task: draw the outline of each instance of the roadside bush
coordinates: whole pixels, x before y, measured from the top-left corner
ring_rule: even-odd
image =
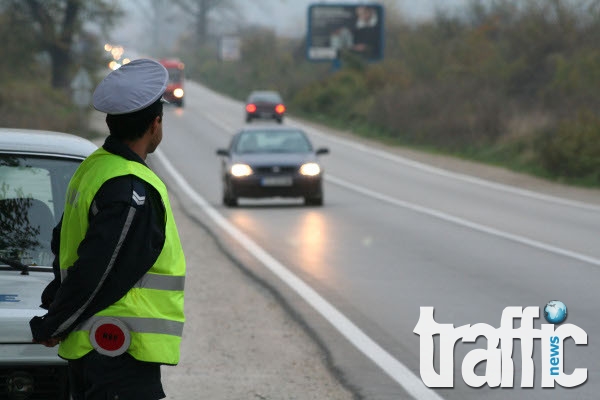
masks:
[[[552,83],[546,88],[545,97],[546,104],[556,109],[562,109],[562,112],[567,112],[581,107],[585,105],[589,108],[600,109],[600,100],[599,96],[600,86],[600,50],[587,48],[582,48],[569,57],[563,55],[555,57],[555,71]]]
[[[52,130],[76,134],[80,134],[79,129],[80,121],[77,109],[71,103],[68,95],[63,92],[50,88],[47,83],[35,80],[13,81],[1,84],[0,95],[0,126],[5,127],[48,130]]]
[[[550,132],[545,135],[540,148],[540,157],[544,167],[558,177],[567,178],[575,178],[597,184],[600,184],[600,118],[595,114],[587,110],[579,113],[577,117],[561,121],[555,130]]]
[[[505,129],[505,115],[501,96],[491,88],[479,85],[474,81],[467,85],[466,82],[450,82],[431,84],[416,84],[402,91],[392,87],[377,94],[369,119],[370,123],[387,128],[390,134],[414,144],[435,145],[450,150],[493,142]]]
[[[327,79],[314,83],[302,89],[293,99],[293,105],[299,110],[304,113],[312,113],[329,115],[339,121],[355,122],[358,121],[364,122],[368,112],[368,107],[364,104],[368,101],[369,93],[364,73],[354,70],[349,69],[340,71],[334,74]]]

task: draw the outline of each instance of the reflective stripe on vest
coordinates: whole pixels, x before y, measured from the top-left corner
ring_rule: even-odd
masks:
[[[147,273],[133,286],[136,288],[163,290],[184,291],[185,277],[181,276],[172,276]],[[68,274],[68,269],[60,270],[61,276],[61,281],[65,279]]]
[[[77,326],[60,344],[59,355],[66,359],[79,359],[93,349],[89,336],[92,325],[100,317],[114,318],[125,323],[131,330],[131,342],[127,352],[138,360],[168,364],[177,364],[179,360],[179,350],[184,320],[184,301],[185,261],[165,185],[151,170],[142,164],[124,159],[100,148],[87,158],[80,166],[69,183],[61,231],[60,254],[61,279],[68,275],[68,270],[77,259],[77,249],[84,238],[88,227],[88,217],[94,196],[105,181],[118,176],[134,175],[151,185],[158,191],[164,204],[166,224],[164,245],[155,263],[143,277],[118,301]],[[64,324],[64,329],[70,328],[74,320],[85,311],[86,304]],[[108,274],[118,254],[121,239],[106,270]],[[104,276],[88,301],[90,303],[104,281]],[[123,239],[128,231],[127,222],[121,235]],[[135,211],[133,206],[130,212],[131,217]]]

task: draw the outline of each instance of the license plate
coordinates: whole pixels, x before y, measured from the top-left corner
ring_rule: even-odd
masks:
[[[261,182],[262,186],[291,186],[292,184],[292,177],[288,176],[278,176],[274,177],[264,177]]]

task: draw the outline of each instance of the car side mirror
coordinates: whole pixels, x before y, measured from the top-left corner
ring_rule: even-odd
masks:
[[[217,149],[216,154],[220,156],[229,156],[229,151],[225,149]]]
[[[315,153],[317,154],[315,155],[322,155],[329,154],[329,149],[327,148],[318,148]]]

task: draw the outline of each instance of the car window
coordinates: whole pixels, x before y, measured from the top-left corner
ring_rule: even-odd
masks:
[[[242,132],[235,144],[235,152],[244,154],[249,153],[300,153],[312,151],[312,146],[302,131],[296,130],[267,130],[263,131],[252,131]]]
[[[13,155],[0,155],[0,230],[2,234],[0,238],[0,258],[16,260],[29,265],[48,266],[52,263],[53,255],[50,248],[52,230],[61,218],[67,186],[80,161],[54,158]]]
[[[280,103],[283,101],[282,100],[279,94],[275,92],[257,92],[250,95],[248,102],[267,102]]]

